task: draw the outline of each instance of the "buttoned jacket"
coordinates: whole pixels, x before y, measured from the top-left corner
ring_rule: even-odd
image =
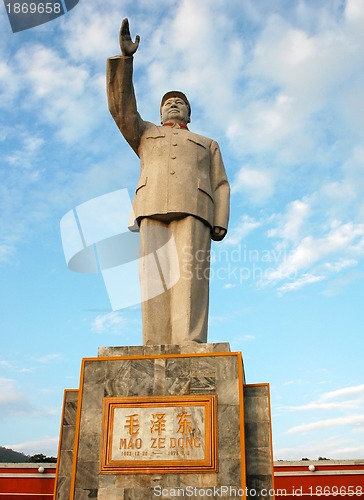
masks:
[[[227,229],[229,214],[229,186],[223,162],[218,144],[213,140],[191,132],[176,125],[172,127],[159,126],[143,120],[138,113],[132,80],[133,64],[133,57],[118,56],[107,60],[107,86],[109,109],[116,123],[123,135],[140,159],[140,175],[133,202],[134,217],[137,222],[143,217],[168,214],[190,214],[202,219],[212,227],[217,226]]]

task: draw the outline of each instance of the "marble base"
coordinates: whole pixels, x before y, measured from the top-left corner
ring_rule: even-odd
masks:
[[[170,498],[182,495],[194,498],[260,498],[261,489],[272,489],[273,467],[269,399],[269,388],[267,384],[250,385],[245,383],[242,355],[236,352],[230,352],[229,343],[219,344],[199,344],[186,347],[176,346],[152,346],[100,347],[97,358],[86,358],[82,361],[80,386],[78,391],[66,391],[62,419],[59,452],[59,459],[56,482],[55,500],[80,500],[92,498],[100,500],[112,500]],[[100,453],[102,445],[102,409],[104,398],[116,397],[181,396],[187,395],[217,395],[217,433],[218,465],[217,472],[191,473],[145,473],[139,474],[101,473],[100,468]],[[187,495],[195,487],[195,496]]]

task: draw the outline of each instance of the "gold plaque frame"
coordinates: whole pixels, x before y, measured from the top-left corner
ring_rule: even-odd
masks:
[[[217,455],[217,395],[190,395],[186,396],[115,397],[103,398],[102,438],[100,462],[100,473],[121,474],[183,473],[218,472]]]

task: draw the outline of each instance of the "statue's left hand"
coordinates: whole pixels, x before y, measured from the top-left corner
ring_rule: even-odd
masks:
[[[227,230],[223,228],[215,225],[211,232],[211,238],[215,241],[220,241],[224,238],[227,233]]]
[[[133,56],[137,50],[139,45],[140,39],[139,35],[137,35],[134,43],[131,38],[128,19],[127,18],[122,21],[120,32],[120,45],[121,51],[124,56]]]

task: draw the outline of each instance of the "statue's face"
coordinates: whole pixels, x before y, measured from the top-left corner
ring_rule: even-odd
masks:
[[[189,123],[189,111],[187,105],[184,100],[179,97],[171,97],[166,100],[163,105],[161,109],[161,122],[162,124],[170,122],[177,123],[182,123],[186,124]]]

